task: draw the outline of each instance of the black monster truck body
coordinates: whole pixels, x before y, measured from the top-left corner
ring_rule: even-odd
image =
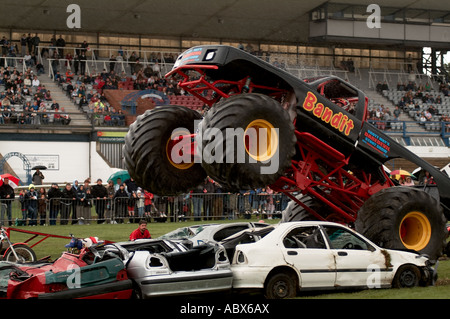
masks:
[[[292,201],[283,216],[283,221],[310,219],[332,220],[351,225],[378,244],[387,248],[416,250],[436,258],[442,251],[447,235],[445,225],[450,205],[450,178],[366,121],[368,100],[365,94],[350,84],[336,77],[325,77],[302,80],[244,51],[228,46],[202,46],[192,48],[180,55],[168,77],[175,78],[181,88],[200,99],[211,108],[202,119],[197,112],[178,106],[164,106],[145,112],[130,128],[124,149],[125,161],[130,173],[141,186],[161,195],[186,191],[198,185],[208,175],[230,190],[270,186],[290,197]],[[427,190],[400,186],[386,174],[383,164],[394,158],[404,158],[430,172],[435,181],[433,196]],[[244,136],[242,144],[237,137],[224,134],[231,128],[244,130]],[[268,168],[276,156],[278,169],[262,175],[262,169]],[[261,133],[253,143],[247,134],[251,128]],[[238,161],[239,150],[245,155],[244,160]],[[220,138],[210,130],[223,133]],[[264,136],[267,143],[257,144]],[[184,160],[174,159],[174,153]],[[194,124],[194,120],[201,121],[200,125]]]

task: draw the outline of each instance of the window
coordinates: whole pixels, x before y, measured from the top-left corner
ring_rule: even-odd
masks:
[[[323,237],[318,227],[313,226],[311,227],[299,227],[294,229],[287,234],[283,241],[285,248],[313,248],[325,249],[326,247]]]
[[[334,249],[343,249],[366,250],[374,250],[374,248],[368,244],[368,243],[351,232],[343,228],[335,226],[326,226],[324,228],[328,236],[331,248]]]
[[[235,226],[227,227],[218,231],[213,237],[215,241],[220,241],[236,233],[245,229],[249,229],[247,225],[237,225]]]

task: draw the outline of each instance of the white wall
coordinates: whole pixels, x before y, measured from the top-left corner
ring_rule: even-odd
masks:
[[[327,19],[326,22],[310,22],[309,33],[309,37],[327,36],[337,36],[363,38],[386,39],[391,39],[409,41],[439,42],[446,43],[450,42],[450,27],[446,26],[422,25],[392,23],[382,22],[379,28],[368,28],[366,21],[357,21],[341,20]]]
[[[96,153],[96,142],[36,142],[14,141],[0,141],[0,153],[4,156],[11,152],[19,152],[29,157],[32,155],[57,155],[59,158],[56,169],[50,169],[43,171],[45,177],[44,184],[50,184],[53,182],[61,183],[68,182],[72,183],[76,179],[82,182],[88,177],[91,177],[92,182],[96,182],[97,178],[102,178],[103,182],[106,183],[107,178],[118,169],[110,168],[108,164]],[[20,179],[25,183],[26,181],[26,174],[23,163],[18,157],[10,157],[7,162],[17,174]],[[35,173],[32,170],[31,174]]]
[[[448,158],[450,163],[450,148],[448,147],[442,147],[420,146],[408,146],[407,148],[418,156],[424,158]]]

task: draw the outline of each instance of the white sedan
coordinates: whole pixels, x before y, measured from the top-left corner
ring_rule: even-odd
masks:
[[[255,235],[242,234],[244,244],[235,245],[235,252],[231,268],[233,273],[233,288],[240,289],[256,288],[264,291],[266,298],[285,298],[294,297],[299,290],[351,288],[356,289],[395,287],[410,287],[434,284],[436,274],[427,257],[412,252],[388,250],[377,246],[361,235],[342,225],[329,222],[302,221],[281,223],[275,226],[273,230],[267,234]],[[233,237],[233,242],[239,242],[239,235]]]

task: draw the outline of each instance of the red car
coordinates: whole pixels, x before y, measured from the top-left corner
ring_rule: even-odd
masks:
[[[86,248],[82,248],[79,254],[65,252],[55,262],[39,261],[34,263],[20,264],[0,261],[0,297],[7,299],[26,299],[30,298],[49,299],[129,299],[132,294],[132,282],[128,277],[123,261],[116,256],[97,252],[96,245]]]

